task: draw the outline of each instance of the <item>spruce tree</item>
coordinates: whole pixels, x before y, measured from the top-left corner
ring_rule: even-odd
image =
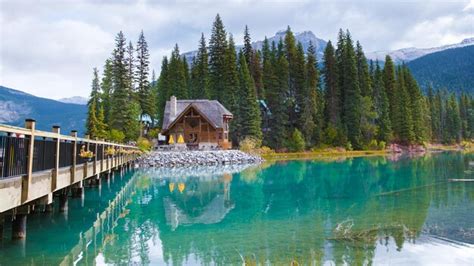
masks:
[[[315,49],[311,41],[308,48],[308,51],[305,69],[306,69],[305,78],[306,81],[304,94],[306,95],[303,100],[303,112],[301,117],[302,121],[302,132],[305,138],[305,141],[308,146],[312,146],[316,141],[321,139],[321,125],[317,124],[320,122],[317,118],[318,112],[318,82],[319,76],[317,68],[317,63],[315,53]]]
[[[392,128],[396,129],[398,126],[396,122],[397,118],[396,117],[396,113],[397,115],[396,109],[398,108],[397,103],[398,99],[396,98],[395,85],[395,70],[393,62],[390,56],[388,54],[385,59],[385,63],[383,73],[383,78],[384,86],[387,97],[389,101],[389,110]]]
[[[338,80],[338,74],[337,65],[334,48],[332,45],[331,41],[329,41],[325,49],[323,59],[324,67],[322,71],[325,88],[325,121],[334,128],[339,125],[341,116],[341,103],[340,90]]]
[[[137,45],[136,51],[137,53],[137,65],[135,74],[137,87],[138,99],[142,111],[141,116],[143,120],[143,115],[147,115],[153,118],[155,114],[155,105],[153,100],[152,91],[152,87],[149,81],[149,54],[148,47],[143,31],[141,31]],[[151,81],[154,82],[154,80]]]
[[[213,24],[211,36],[209,44],[209,71],[210,91],[210,95],[211,99],[216,99],[220,101],[226,96],[221,92],[225,85],[225,70],[227,47],[227,35],[222,21],[218,13]]]
[[[288,109],[289,117],[289,124],[292,128],[297,126],[300,121],[298,112],[297,93],[301,91],[301,86],[305,84],[300,84],[301,79],[298,78],[305,73],[301,68],[296,41],[294,35],[289,26],[288,27],[285,34],[284,43],[284,50],[289,66],[289,90],[287,93],[288,97],[287,101],[289,110]]]
[[[361,149],[361,130],[360,126],[361,118],[361,98],[358,80],[355,53],[351,37],[348,31],[345,37],[345,44],[344,53],[342,57],[342,69],[341,73],[343,73],[343,85],[342,90],[344,94],[343,109],[343,119],[348,139],[351,143],[353,148],[357,149]]]
[[[457,143],[461,141],[461,129],[462,129],[460,113],[459,108],[455,94],[453,93],[446,102],[446,132],[447,136],[446,138],[446,142],[451,143]]]
[[[231,122],[230,127],[231,134],[231,138],[234,144],[238,144],[241,139],[242,133],[242,122],[244,117],[240,115],[241,106],[240,105],[243,95],[240,90],[241,88],[239,82],[239,72],[235,50],[235,44],[232,35],[229,36],[228,46],[226,50],[225,58],[224,73],[225,80],[221,89],[225,97],[222,98],[221,102],[228,110],[234,114],[234,118]]]
[[[166,56],[162,59],[161,71],[157,84],[157,117],[161,124],[163,123],[164,110],[166,102],[170,97],[172,92],[170,86],[170,77],[168,68],[169,64]]]
[[[422,144],[426,139],[427,134],[426,129],[425,118],[424,97],[416,81],[410,72],[408,68],[404,65],[402,68],[406,89],[410,100],[409,104],[411,115],[411,119],[413,126],[414,142],[418,144]]]
[[[387,143],[392,139],[392,130],[390,117],[390,113],[389,102],[385,89],[383,81],[383,74],[377,61],[374,73],[374,84],[373,88],[376,110],[377,116],[378,136],[378,140]]]
[[[399,100],[396,110],[395,108],[396,116],[396,122],[397,128],[393,129],[397,135],[399,142],[406,145],[414,143],[415,137],[413,127],[412,112],[410,96],[407,89],[406,84],[404,77],[403,68],[399,67],[396,74],[397,76],[396,81],[395,96]]]
[[[134,56],[134,48],[132,42],[130,41],[128,47],[127,45],[127,50],[126,54],[127,54],[126,60],[127,70],[127,83],[128,83],[127,87],[130,92],[130,97],[137,99],[137,89],[135,86],[135,80],[136,82],[135,73],[136,75],[135,68],[136,68],[135,63],[136,60]]]
[[[251,43],[251,39],[249,31],[247,24],[245,27],[244,34],[244,40],[243,53],[244,55],[249,68],[250,70],[250,64],[252,60],[253,54],[254,52]]]
[[[267,71],[275,73],[273,75],[267,72],[268,76],[273,76],[272,82],[266,84],[273,85],[266,89],[267,102],[272,114],[270,118],[268,138],[268,143],[270,147],[278,150],[285,149],[288,129],[288,113],[287,98],[286,96],[289,89],[289,85],[288,81],[289,77],[289,65],[285,54],[281,51],[283,44],[280,39],[280,41],[278,53],[273,42],[270,60],[272,61],[266,63],[267,67]],[[272,64],[273,68],[271,71],[268,64]]]
[[[171,58],[169,63],[168,70],[169,93],[172,93],[169,96],[173,95],[177,97],[177,99],[188,99],[188,90],[186,82],[186,78],[184,66],[180,54],[178,45],[176,44],[172,52]]]
[[[105,115],[104,108],[101,104],[98,111],[97,119],[96,132],[96,137],[100,139],[106,139],[108,135],[107,132],[107,125],[105,122]]]
[[[362,47],[357,40],[356,46],[356,50],[357,72],[359,87],[360,87],[361,101],[360,105],[361,109],[361,134],[363,139],[363,143],[367,144],[376,137],[377,129],[375,124],[375,120],[377,116],[375,108],[369,68],[365,55],[363,51]]]
[[[112,59],[107,59],[105,62],[104,70],[101,83],[101,91],[102,89],[101,99],[102,105],[104,109],[104,122],[107,124],[111,123],[110,122],[111,104],[111,97],[113,93],[113,63]]]
[[[199,46],[197,54],[194,62],[192,66],[191,75],[191,93],[190,97],[196,99],[207,99],[210,97],[209,92],[209,83],[208,56],[205,37],[203,33],[199,42]]]
[[[254,83],[252,78],[248,69],[247,63],[244,55],[241,55],[239,65],[240,88],[239,107],[239,114],[237,114],[241,116],[241,132],[242,130],[241,140],[247,137],[251,137],[260,140],[262,139],[261,122],[259,107],[256,96]]]
[[[90,96],[87,106],[88,106],[88,113],[86,123],[87,133],[91,136],[96,137],[97,133],[97,126],[98,120],[97,122],[98,108],[97,108],[100,104],[100,99],[101,97],[99,80],[97,68],[93,68],[93,77]]]
[[[257,96],[258,99],[263,99],[265,98],[264,85],[263,86],[262,68],[261,55],[260,51],[253,51],[252,56],[250,64],[250,72],[255,84]]]

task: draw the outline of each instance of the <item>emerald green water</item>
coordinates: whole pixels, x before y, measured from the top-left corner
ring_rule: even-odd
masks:
[[[171,170],[144,169],[127,173],[121,178],[117,173],[113,180],[103,182],[100,188],[87,188],[83,199],[70,199],[68,213],[33,214],[28,217],[27,240],[14,242],[8,239],[10,232],[6,229],[0,251],[0,265],[28,264],[33,265],[64,265],[125,264],[178,265],[215,264],[222,265],[247,263],[288,265],[297,261],[300,265],[319,264],[339,264],[474,265],[474,182],[448,182],[448,179],[474,178],[474,164],[472,174],[468,163],[474,160],[474,156],[457,153],[446,153],[414,158],[399,158],[395,160],[384,157],[357,158],[334,161],[290,161],[269,163],[256,167],[230,167]],[[119,193],[124,196],[113,204],[125,206],[108,208]]]

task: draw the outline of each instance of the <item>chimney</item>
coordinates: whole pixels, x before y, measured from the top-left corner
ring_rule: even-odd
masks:
[[[177,113],[177,98],[175,96],[171,96],[170,101],[170,116],[172,117],[176,117]]]

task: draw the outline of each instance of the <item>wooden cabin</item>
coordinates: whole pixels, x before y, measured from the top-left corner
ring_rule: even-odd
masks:
[[[224,149],[230,149],[232,146],[229,140],[229,123],[234,116],[221,104],[215,100],[178,100],[173,96],[166,102],[162,128],[162,134],[166,136],[167,143],[171,144],[175,143],[185,145],[190,149],[213,149],[217,148]]]

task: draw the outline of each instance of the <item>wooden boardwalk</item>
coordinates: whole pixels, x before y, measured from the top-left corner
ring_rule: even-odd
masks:
[[[53,127],[52,132],[39,131],[35,129],[35,120],[27,119],[24,128],[9,126],[0,124],[0,238],[3,238],[3,228],[6,216],[12,219],[12,238],[24,238],[26,234],[26,217],[32,211],[51,211],[54,196],[59,198],[59,211],[67,211],[67,200],[68,196],[82,195],[85,180],[94,185],[101,176],[110,177],[111,171],[130,166],[139,157],[139,151],[136,147],[98,140],[92,140],[87,137],[79,138],[76,131],[72,131],[70,135],[62,135],[58,126]],[[92,158],[84,158],[81,154],[81,149],[92,153]]]

